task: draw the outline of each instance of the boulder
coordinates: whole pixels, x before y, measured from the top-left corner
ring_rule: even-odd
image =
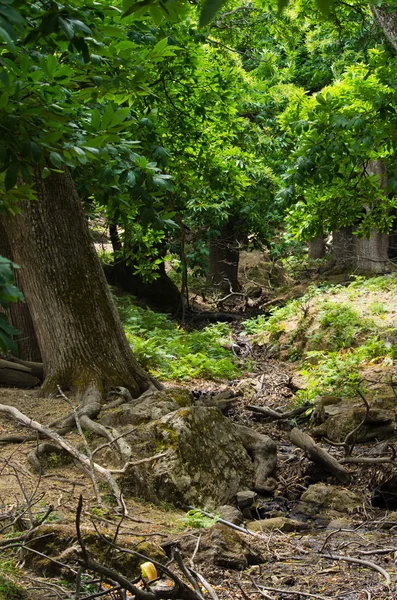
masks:
[[[119,427],[125,425],[138,425],[150,422],[179,409],[179,395],[176,401],[170,394],[168,394],[164,391],[150,389],[138,398],[126,403],[122,404],[116,408],[107,411],[101,419],[101,424],[112,427]]]
[[[340,512],[349,512],[361,506],[363,501],[361,496],[345,488],[339,486],[327,485],[322,483],[318,483],[310,486],[301,496],[301,502],[311,506],[312,511],[308,510],[308,515],[311,512],[315,514],[323,510],[330,509]]]
[[[325,436],[333,441],[339,442],[343,442],[348,434],[356,428],[362,421],[366,413],[366,411],[361,399],[355,399],[343,400],[337,396],[325,395],[317,398],[313,415],[314,420],[319,424],[312,431],[313,435],[317,437]],[[366,442],[375,439],[386,439],[394,435],[396,428],[395,416],[394,412],[390,407],[384,408],[381,404],[379,399],[376,400],[377,406],[371,404],[365,423],[360,428],[357,432],[356,437],[356,442]]]
[[[236,525],[242,526],[243,521],[243,516],[240,510],[234,506],[228,505],[224,505],[216,508],[215,513],[225,520]]]
[[[247,540],[247,536],[231,529],[221,524],[217,524],[210,532],[208,547],[205,552],[200,555],[200,562],[207,564],[210,562],[217,566],[238,570],[245,570],[249,565],[262,564],[264,560],[256,549],[252,548]]]
[[[251,490],[245,490],[237,493],[237,505],[241,510],[245,508],[250,508],[257,499],[257,493]]]
[[[194,406],[176,410],[147,425],[148,440],[145,451],[152,454],[166,452],[166,456],[158,459],[153,463],[144,463],[136,466],[130,465],[120,479],[120,483],[124,492],[143,497],[154,502],[167,501],[184,508],[191,505],[213,509],[217,506],[231,503],[240,489],[250,487],[253,481],[253,465],[232,423],[226,419],[218,409],[211,407]]]

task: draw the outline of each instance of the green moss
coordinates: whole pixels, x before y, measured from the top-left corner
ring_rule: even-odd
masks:
[[[27,600],[27,595],[24,589],[13,582],[7,576],[0,573],[0,600]]]

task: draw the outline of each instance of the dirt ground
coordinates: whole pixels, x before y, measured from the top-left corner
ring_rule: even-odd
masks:
[[[392,600],[397,598],[397,523],[388,522],[389,510],[371,507],[371,496],[377,481],[393,476],[394,468],[379,465],[375,467],[352,467],[352,482],[350,488],[362,496],[362,506],[349,513],[341,507],[339,523],[330,528],[326,520],[313,518],[303,519],[301,530],[291,532],[259,530],[256,534],[237,534],[247,556],[261,557],[242,570],[228,568],[226,558],[222,567],[211,555],[211,549],[224,526],[218,525],[210,529],[193,529],[186,526],[183,512],[164,504],[156,506],[135,498],[125,498],[128,514],[119,527],[118,544],[130,547],[142,542],[166,548],[173,542],[179,544],[185,564],[192,564],[210,584],[220,600],[244,600],[262,597],[277,600],[301,600],[305,598],[356,600]],[[40,529],[41,536],[57,528],[61,537],[67,533],[64,544],[75,545],[75,516],[79,495],[84,497],[82,521],[85,532],[94,531],[94,523],[102,533],[113,535],[120,520],[119,510],[109,503],[98,509],[90,478],[78,464],[64,463],[56,455],[48,462],[45,473],[39,476],[29,462],[29,452],[36,447],[36,439],[16,444],[9,443],[0,445],[0,525],[7,522],[6,515],[23,513],[10,535],[10,527],[2,532],[3,547],[0,560],[0,570],[8,580],[22,583],[29,599],[72,598],[75,588],[74,580],[55,569],[53,573],[42,560],[33,560],[28,547],[4,549],[4,540],[17,534],[16,530],[29,526],[30,510],[34,518],[42,517],[51,504],[53,511]],[[292,517],[301,493],[314,481],[309,463],[301,451],[291,446],[288,436],[291,425],[288,421],[268,422],[253,416],[247,407],[250,403],[282,409],[287,408],[293,394],[289,385],[291,372],[284,365],[274,360],[258,362],[254,374],[233,384],[245,394],[228,416],[234,421],[247,424],[272,437],[278,444],[277,488],[274,496],[262,499],[262,509]],[[65,416],[70,410],[63,398],[40,399],[35,391],[0,389],[0,403],[14,406],[33,419],[48,425]],[[29,430],[17,425],[12,419],[2,415],[0,419],[0,435],[32,435]],[[196,382],[188,387],[213,390],[222,386],[205,382]],[[75,431],[66,437],[77,447],[83,443]],[[51,555],[52,548],[43,544],[43,553]],[[80,600],[94,593],[90,591],[81,592]],[[204,597],[211,597],[204,589]],[[174,562],[169,566],[177,570]],[[107,598],[119,598],[108,594]]]

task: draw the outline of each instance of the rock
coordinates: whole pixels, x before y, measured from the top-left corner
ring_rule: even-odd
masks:
[[[333,519],[328,523],[327,528],[329,530],[350,529],[352,528],[352,525],[351,521],[343,517],[339,518]]]
[[[397,527],[397,513],[395,510],[394,512],[390,512],[387,516],[385,520],[381,525],[381,529],[388,530],[392,529]]]
[[[150,454],[167,452],[166,456],[157,460],[154,465],[147,463],[136,466],[130,465],[119,480],[124,493],[140,496],[154,502],[164,500],[185,508],[190,505],[206,507],[212,510],[217,506],[231,503],[239,490],[253,484],[253,465],[232,423],[216,408],[195,406],[177,410],[146,426],[151,441],[147,443],[146,452]]]
[[[357,427],[361,422],[366,414],[366,410],[361,399],[357,399],[343,400],[335,396],[325,395],[317,398],[313,416],[314,420],[318,425],[314,428],[313,433],[316,437],[320,437],[324,436],[336,442],[343,442],[347,435]],[[375,439],[386,439],[394,435],[396,428],[394,409],[388,407],[379,406],[381,399],[376,399],[377,406],[371,405],[365,423],[360,428],[356,435],[357,442],[366,442]]]
[[[210,533],[210,541],[212,545],[212,551],[213,563],[218,566],[238,570],[244,570],[250,565],[263,563],[265,561],[258,552],[250,546],[243,536],[243,535],[221,524],[217,524]]]
[[[215,513],[225,520],[236,525],[241,525],[243,522],[243,515],[241,511],[237,508],[233,506],[229,505],[223,505],[215,509]]]
[[[241,510],[245,508],[250,508],[256,500],[257,498],[257,493],[251,490],[245,490],[237,493],[237,505]]]
[[[108,411],[101,419],[101,423],[106,426],[117,427],[125,425],[139,425],[143,423],[148,423],[161,417],[177,410],[180,408],[179,404],[163,391],[155,390],[149,390],[132,402],[123,404],[116,408]]]
[[[247,528],[251,531],[255,532],[267,530],[279,530],[283,532],[287,532],[298,531],[303,528],[303,524],[296,520],[281,516],[267,519],[264,519],[253,521],[247,524]]]
[[[341,512],[348,512],[362,505],[362,497],[345,488],[337,486],[328,485],[320,483],[309,486],[307,490],[301,495],[301,502],[313,505],[317,509],[332,509]]]
[[[235,425],[237,431],[245,448],[254,461],[255,475],[253,488],[260,494],[265,494],[269,492],[269,484],[268,477],[275,471],[277,463],[277,446],[271,438],[265,435],[261,434],[250,428],[242,425]]]
[[[80,548],[77,540],[74,526],[58,524],[43,524],[34,531],[38,535],[28,542],[30,547],[60,562],[58,564],[42,556],[25,551],[24,564],[41,576],[50,577],[61,575],[66,578],[70,578],[70,572],[62,567],[61,563],[69,564],[77,559]],[[132,579],[140,574],[140,565],[143,559],[133,554],[125,553],[109,553],[109,545],[97,535],[93,528],[82,526],[81,531],[88,551],[91,557],[102,563],[109,560],[108,566],[115,568],[119,573]],[[123,535],[123,547],[128,548],[146,556],[148,560],[152,559],[162,562],[166,562],[167,558],[164,550],[152,541],[137,542],[136,536]],[[100,529],[105,537],[112,539],[115,531]]]

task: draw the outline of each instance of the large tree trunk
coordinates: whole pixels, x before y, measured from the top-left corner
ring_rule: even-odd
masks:
[[[225,293],[239,290],[240,286],[238,280],[239,246],[238,238],[232,220],[229,220],[227,224],[222,228],[220,236],[210,242],[209,249],[209,265],[208,282],[212,285],[216,286],[220,291]]]
[[[136,396],[148,388],[152,382],[151,378],[136,362],[126,339],[97,256],[90,237],[87,223],[70,173],[66,170],[62,173],[51,173],[48,178],[42,179],[37,169],[35,175],[38,201],[21,202],[22,213],[4,223],[6,227],[14,259],[20,265],[24,280],[24,292],[32,317],[44,364],[46,378],[43,387],[44,394],[52,393],[58,384],[62,389],[72,389],[80,398],[91,397],[99,401],[104,392],[112,386],[123,386]]]
[[[324,235],[319,235],[309,241],[309,246],[308,259],[319,259],[324,258],[325,254],[325,242]]]
[[[355,243],[356,249],[357,270],[364,273],[371,273],[375,274],[384,273],[390,270],[390,263],[388,255],[389,243],[389,235],[386,233],[381,233],[373,229],[369,238],[357,238]],[[386,167],[382,159],[368,161],[366,168],[368,174],[377,176],[381,188],[386,191],[387,183],[387,174]]]
[[[355,265],[355,244],[351,226],[349,227],[344,227],[332,233],[332,256],[337,268],[340,268],[342,272],[350,268]]]
[[[386,3],[381,7],[375,6],[371,6],[371,9],[376,21],[395,50],[397,50],[397,11],[391,9],[389,5]]]
[[[14,340],[17,345],[19,357],[26,361],[41,362],[41,355],[33,323],[27,302],[18,302],[12,304],[7,311],[7,315],[10,323],[21,331],[21,334],[14,336]],[[6,230],[0,221],[0,255],[15,262],[8,238]],[[23,272],[19,269],[14,270],[16,285],[24,293],[24,283]]]

